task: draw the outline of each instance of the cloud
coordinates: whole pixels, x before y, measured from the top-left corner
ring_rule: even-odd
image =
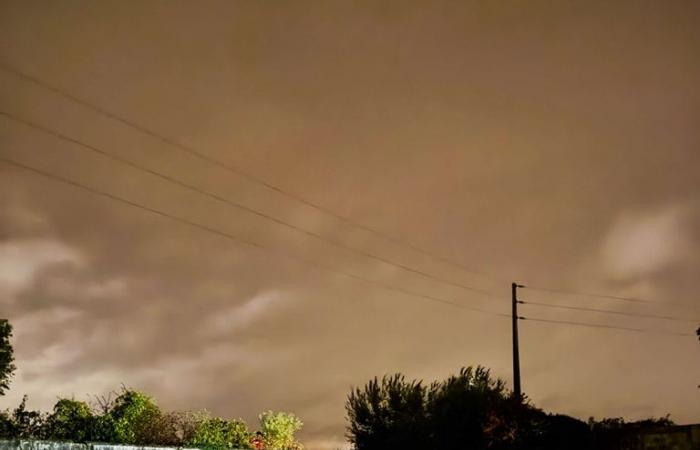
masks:
[[[603,267],[609,276],[618,279],[629,279],[638,278],[657,273],[685,259],[688,255],[688,249],[691,243],[691,237],[687,228],[687,213],[685,209],[675,206],[671,206],[651,211],[637,212],[626,212],[620,215],[608,232],[602,245],[600,256]]]
[[[699,20],[685,8],[657,8],[629,15],[614,1],[585,18],[568,7],[516,10],[423,2],[375,10],[361,2],[307,9],[294,4],[218,2],[205,9],[184,1],[169,8],[166,21],[159,3],[141,2],[117,9],[99,2],[78,10],[47,2],[40,9],[22,2],[4,2],[0,30],[4,42],[3,59],[68,91],[336,213],[484,273],[540,284],[667,299],[695,299],[698,259],[686,263],[684,252],[699,255],[697,230],[673,207],[635,210],[628,205],[689,204],[697,210],[700,173],[695,80],[700,77],[697,42],[687,39]],[[17,322],[16,363],[27,375],[14,380],[11,395],[27,394],[48,409],[58,393],[99,393],[123,383],[150,392],[166,408],[207,409],[224,416],[246,416],[252,424],[260,410],[292,410],[303,418],[306,446],[332,448],[343,433],[343,403],[350,386],[360,386],[373,376],[400,371],[432,382],[470,364],[486,363],[500,376],[510,376],[510,323],[418,299],[295,263],[278,255],[286,253],[409,290],[481,307],[486,301],[467,292],[354,255],[172,185],[2,119],[0,125],[1,153],[7,157],[261,244],[272,251],[256,249],[0,164],[0,292],[3,314]],[[558,407],[568,404],[583,416],[600,414],[613,402],[626,415],[629,395],[683,420],[698,421],[697,402],[681,385],[697,388],[697,341],[672,342],[641,334],[624,341],[612,332],[524,322],[522,334],[524,387],[535,404],[555,393]],[[312,209],[3,72],[0,96],[11,111],[103,149],[358,248],[450,280],[493,290],[488,309],[508,308],[510,284],[472,276]],[[524,312],[560,319],[568,315],[531,309]],[[658,384],[658,365],[675,381]],[[618,359],[635,356],[627,368],[619,368]],[[183,42],[181,28],[193,30]],[[543,301],[566,301],[552,294]]]
[[[280,292],[266,292],[257,295],[239,305],[232,306],[220,311],[215,312],[211,317],[206,328],[207,332],[214,335],[226,334],[232,330],[251,325],[251,322],[268,312],[275,309],[283,303],[283,298]]]
[[[50,265],[61,263],[70,263],[79,264],[82,260],[78,251],[60,242],[47,239],[32,239],[7,242],[0,244],[0,288],[12,292],[18,292],[27,286],[38,271]]]

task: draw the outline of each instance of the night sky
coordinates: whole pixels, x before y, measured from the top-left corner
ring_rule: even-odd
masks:
[[[510,310],[510,283],[652,300],[644,303],[522,289],[522,300],[632,313],[672,316],[687,322],[521,306],[523,316],[645,329],[641,332],[523,321],[520,325],[523,390],[538,407],[582,418],[611,416],[637,419],[668,414],[679,423],[700,422],[700,347],[693,333],[700,320],[700,48],[700,3],[691,1],[542,2],[360,1],[0,1],[0,157],[179,218],[171,219],[0,161],[0,314],[13,322],[18,372],[0,408],[14,407],[28,393],[30,406],[49,410],[59,394],[83,399],[126,385],[151,393],[165,409],[206,409],[256,425],[256,415],[266,409],[292,410],[306,422],[302,440],[310,450],[338,448],[344,440],[344,400],[349,390],[374,376],[401,371],[411,378],[440,379],[468,365],[482,364],[511,384],[511,335]],[[104,110],[156,134],[143,132],[97,111]],[[91,149],[39,130],[38,125],[85,144]],[[165,141],[195,149],[203,158]]]

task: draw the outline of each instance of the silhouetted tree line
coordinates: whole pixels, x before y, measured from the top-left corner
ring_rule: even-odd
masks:
[[[356,450],[418,449],[423,450],[483,450],[510,450],[611,449],[622,450],[631,427],[653,427],[671,424],[668,418],[628,424],[620,419],[608,419],[598,422],[592,419],[587,423],[565,415],[546,413],[530,404],[526,398],[518,397],[506,388],[502,380],[492,378],[488,370],[480,366],[475,368],[469,367],[443,381],[426,385],[421,381],[409,381],[401,374],[372,379],[362,388],[353,389],[347,398],[346,409],[348,422],[347,437]]]

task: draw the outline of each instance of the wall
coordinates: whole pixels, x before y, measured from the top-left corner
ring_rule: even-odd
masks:
[[[175,450],[175,447],[151,447],[141,446],[123,445],[101,444],[97,443],[81,444],[66,442],[34,441],[36,440],[0,440],[0,450],[170,450]]]

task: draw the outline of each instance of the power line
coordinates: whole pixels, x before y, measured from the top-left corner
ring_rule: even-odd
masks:
[[[561,305],[549,303],[526,301],[520,301],[517,303],[549,308],[570,310],[600,313],[610,314],[633,317],[657,319],[684,322],[690,322],[695,323],[696,321],[692,319],[686,319],[678,317],[638,313],[617,311],[604,309],[591,308],[566,305]]]
[[[216,235],[237,242],[259,249],[270,251],[272,250],[262,245],[193,221],[124,198],[108,192],[99,190],[59,175],[29,166],[9,158],[0,156],[0,161],[5,163],[88,192],[160,216]],[[326,266],[315,261],[306,260],[295,255],[277,251],[275,252],[286,258],[312,266],[318,270],[333,273],[369,284],[376,285],[388,290],[396,291],[405,295],[424,299],[479,313],[496,317],[511,318],[509,314],[475,308],[438,297],[417,293],[393,286],[383,282],[362,277],[352,273],[342,271]],[[536,318],[519,316],[518,320],[546,323],[609,329],[680,336],[695,336],[694,334],[686,333],[668,332],[664,331],[581,322]]]
[[[233,165],[220,160],[200,151],[195,148],[162,135],[157,132],[106,109],[74,95],[69,92],[18,69],[4,62],[0,62],[0,68],[20,78],[33,83],[111,119],[208,163],[219,167],[251,182],[257,184],[338,220],[400,246],[404,246],[418,253],[443,263],[459,268],[465,272],[499,281],[504,280],[482,272],[450,259],[433,253],[402,238],[396,237],[342,215],[320,204],[283,189],[259,177],[249,173]]]
[[[339,270],[320,263],[299,257],[293,254],[271,249],[261,244],[253,242],[194,221],[159,210],[105,191],[100,190],[56,174],[45,171],[22,163],[12,159],[0,156],[0,161],[42,176],[109,199],[180,223],[259,249],[274,252],[288,259],[303,263],[323,271],[333,273],[370,284],[376,285],[388,290],[392,290],[406,295],[446,304],[458,308],[493,316],[510,318],[509,314],[496,312],[472,307],[446,299],[425,294],[417,293],[393,286],[383,282],[363,277],[352,273]]]
[[[262,245],[193,221],[124,198],[108,192],[99,190],[75,181],[19,162],[5,157],[0,157],[2,162],[45,177],[135,208],[143,210],[151,213],[216,235],[237,242],[259,249],[270,251],[272,250]],[[315,261],[306,260],[295,255],[277,251],[275,252],[286,258],[312,266],[318,270],[333,273],[369,284],[376,285],[388,290],[396,291],[405,295],[424,299],[479,313],[496,317],[511,318],[509,314],[475,308],[438,297],[417,293],[393,286],[383,282],[362,277],[358,275],[342,271],[326,266]],[[628,331],[653,333],[680,336],[695,336],[689,333],[679,333],[628,327],[624,327],[593,323],[535,318],[519,316],[518,319],[536,322],[621,330]]]
[[[694,334],[688,333],[671,332],[667,331],[619,326],[583,322],[560,320],[546,319],[526,317],[519,317],[518,319],[533,322],[537,322],[554,324],[558,324],[587,327],[611,329],[635,332],[679,336],[695,336]]]
[[[523,287],[534,290],[573,296],[580,296],[598,298],[628,302],[643,303],[662,303],[658,301],[646,299],[642,299],[631,297],[619,296],[595,293],[560,289],[556,289],[527,285]]]
[[[468,285],[437,277],[431,274],[385,258],[347,245],[342,242],[312,231],[307,230],[258,210],[247,206],[183,181],[182,180],[144,166],[100,148],[71,137],[45,126],[5,111],[0,111],[0,115],[4,116],[14,121],[64,141],[74,144],[111,160],[148,174],[155,176],[171,183],[226,204],[273,222],[278,225],[283,226],[343,249],[380,262],[421,276],[428,279],[474,292],[485,296],[492,297],[493,293]]]
[[[503,278],[476,270],[461,263],[429,251],[403,238],[397,237],[356,221],[315,202],[281,188],[257,176],[243,170],[238,167],[220,160],[194,148],[162,135],[155,131],[75,95],[61,88],[27,73],[0,60],[0,68],[26,81],[30,82],[97,113],[102,115],[206,162],[221,168],[252,183],[260,185],[283,196],[294,200],[304,205],[352,226],[379,237],[394,244],[408,248],[415,252],[445,264],[450,265],[466,272],[499,282],[508,281]],[[591,297],[619,301],[642,303],[665,303],[653,300],[561,289],[546,288],[527,285],[530,289],[567,295]],[[464,286],[459,287],[470,289]]]

